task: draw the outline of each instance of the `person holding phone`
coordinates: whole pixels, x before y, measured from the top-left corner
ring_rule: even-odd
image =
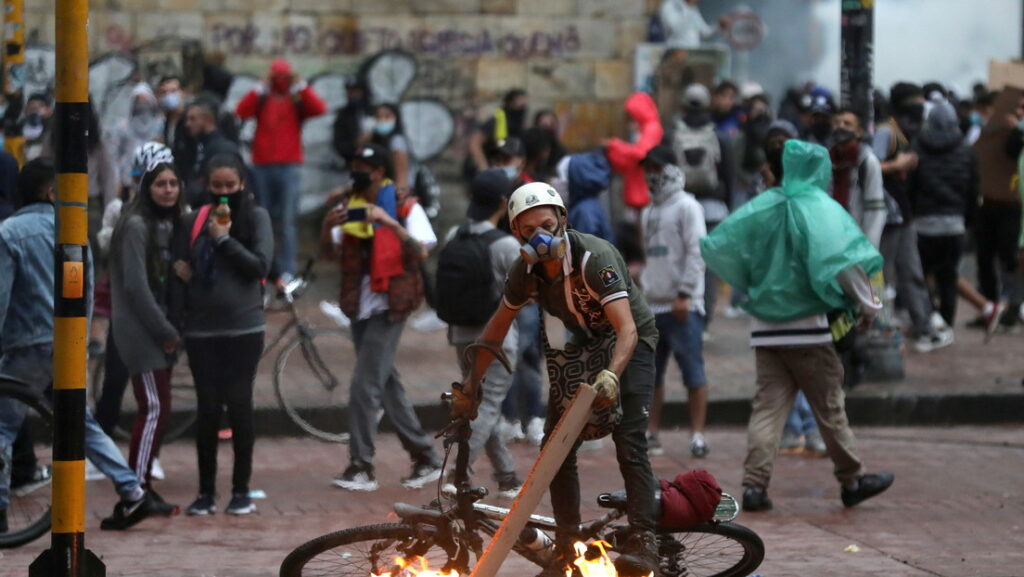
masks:
[[[440,476],[440,458],[430,439],[424,431],[407,397],[394,363],[405,321],[421,304],[423,297],[422,263],[427,249],[438,242],[423,208],[417,203],[402,203],[392,179],[390,156],[385,148],[376,144],[369,144],[357,150],[351,164],[353,182],[350,190],[341,195],[342,201],[329,211],[323,223],[322,241],[328,251],[340,261],[342,274],[339,303],[342,312],[352,320],[352,333],[357,357],[351,384],[349,407],[350,465],[332,481],[335,486],[351,491],[374,491],[379,487],[373,465],[378,412],[382,408],[395,427],[403,446],[413,459],[412,473],[401,481],[407,488],[420,488]]]

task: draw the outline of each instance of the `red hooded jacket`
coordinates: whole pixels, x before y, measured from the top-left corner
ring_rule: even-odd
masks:
[[[649,150],[661,142],[664,132],[656,105],[648,93],[638,92],[631,95],[625,104],[625,111],[639,124],[640,136],[636,143],[631,143],[618,139],[612,139],[607,146],[607,156],[613,170],[624,177],[624,201],[627,206],[640,209],[649,203],[649,193],[643,170],[638,164],[645,156]]]
[[[288,92],[262,86],[250,91],[237,103],[236,114],[241,120],[256,117],[256,128],[252,146],[252,159],[254,165],[285,164],[299,164],[303,162],[302,125],[305,120],[326,113],[326,104],[314,90],[303,82],[299,85],[293,83]],[[271,65],[271,78],[278,76],[292,76],[291,66],[279,58]]]

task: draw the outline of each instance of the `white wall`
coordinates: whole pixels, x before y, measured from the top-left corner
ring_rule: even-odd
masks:
[[[972,83],[987,80],[988,62],[993,59],[1002,60],[1021,58],[1022,0],[876,0],[875,19],[875,85],[887,90],[894,82],[902,80],[920,83],[935,80],[952,87],[960,94],[969,94]],[[840,0],[818,0],[815,4],[815,18],[821,27],[824,56],[811,78],[838,91],[839,78]]]

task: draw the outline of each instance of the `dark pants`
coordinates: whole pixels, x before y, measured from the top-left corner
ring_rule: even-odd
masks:
[[[979,209],[976,231],[977,249],[978,276],[981,293],[989,300],[997,302],[1003,300],[1012,301],[1016,299],[1014,279],[1017,267],[1017,258],[1021,219],[1021,206],[1010,204],[986,204]],[[997,273],[996,262],[997,258],[1001,266]]]
[[[264,332],[250,334],[226,337],[185,338],[186,348],[196,388],[197,402],[197,427],[196,442],[198,461],[200,493],[212,495],[216,494],[216,484],[218,433],[222,414],[226,408],[232,435],[234,458],[232,494],[248,493],[252,469],[252,457],[254,444],[253,383],[263,347]]]
[[[957,288],[959,262],[963,251],[964,239],[963,235],[941,236],[922,236],[918,235],[918,246],[923,268],[924,274],[934,278],[936,296],[939,303],[938,310],[949,327],[953,327],[958,299]]]
[[[104,359],[104,374],[101,393],[96,405],[95,418],[102,428],[108,435],[112,434],[119,420],[124,393],[128,384],[130,375],[128,370],[120,356],[113,337],[112,327],[108,327]]]
[[[655,374],[654,351],[646,343],[639,343],[620,380],[620,399],[623,412],[622,420],[612,433],[617,458],[627,494],[627,513],[631,529],[653,531],[656,525],[654,500],[656,485],[647,453],[646,433],[654,387]],[[581,521],[580,508],[581,503],[577,462],[578,441],[563,463],[550,486],[550,495],[555,518],[561,531],[575,532]],[[554,423],[549,422],[548,429],[553,428]],[[555,418],[549,412],[549,419]]]
[[[129,454],[129,464],[146,487],[150,486],[152,462],[159,452],[165,430],[171,414],[171,368],[147,372],[132,376],[133,391],[138,409],[133,428]]]

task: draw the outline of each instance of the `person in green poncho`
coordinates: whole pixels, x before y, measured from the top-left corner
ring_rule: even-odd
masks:
[[[847,212],[824,192],[832,175],[828,150],[818,145],[791,140],[784,145],[781,164],[772,169],[781,172],[781,187],[769,189],[740,208],[700,242],[705,264],[732,286],[748,295],[749,300],[741,306],[752,316],[751,346],[755,348],[757,383],[748,430],[748,454],[745,462],[743,508],[748,511],[761,511],[773,508],[767,493],[781,432],[798,390],[805,392],[840,483],[842,503],[849,508],[886,490],[893,483],[893,473],[867,474],[854,449],[855,440],[846,417],[842,387],[843,369],[832,340],[853,328],[853,317],[862,328],[867,326],[882,307],[871,291],[869,277],[882,269],[882,258]],[[829,316],[839,319],[830,326]]]

